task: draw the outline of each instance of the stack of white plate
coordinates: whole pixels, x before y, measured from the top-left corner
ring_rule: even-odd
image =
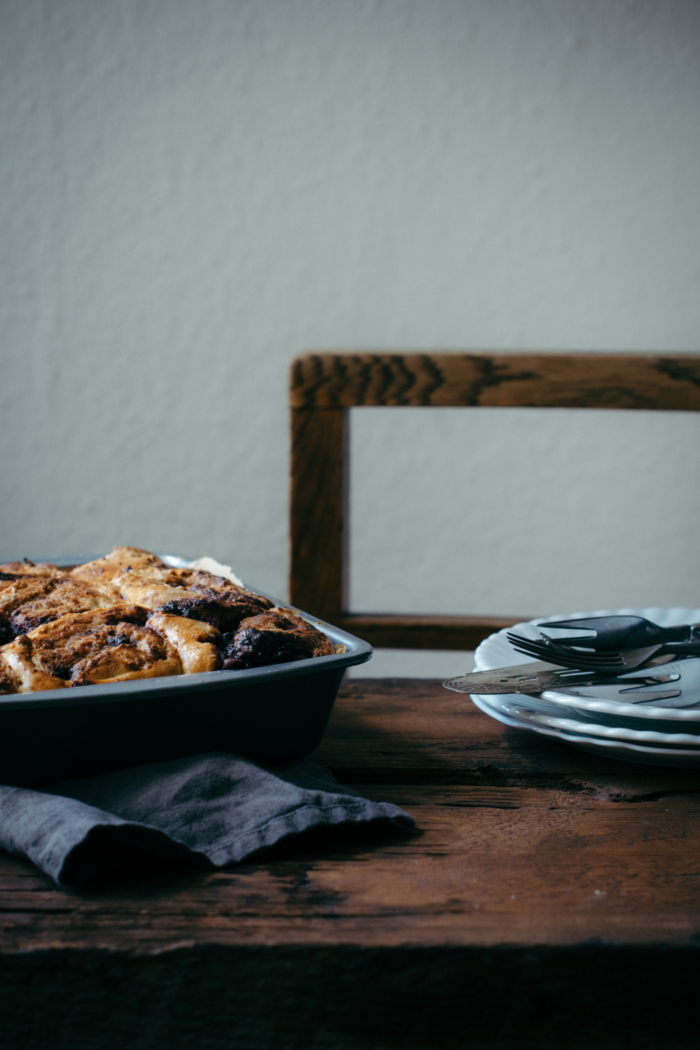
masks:
[[[559,691],[546,691],[538,695],[507,694],[499,695],[473,695],[472,699],[481,710],[508,725],[533,731],[606,756],[632,761],[671,766],[700,768],[700,658],[688,658],[620,676],[620,686],[591,686]],[[519,624],[509,630],[526,638],[541,639],[540,627],[552,620],[614,615],[639,615],[662,627],[700,622],[700,609],[627,608],[555,616]],[[524,664],[535,660],[517,652],[509,642],[504,630],[488,637],[475,652],[475,665],[479,671]],[[655,674],[680,675],[678,681],[630,690],[624,679]]]

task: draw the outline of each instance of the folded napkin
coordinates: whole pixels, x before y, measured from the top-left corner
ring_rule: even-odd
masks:
[[[26,856],[62,886],[79,886],[97,875],[146,856],[195,861],[207,867],[219,867],[239,861],[290,836],[320,826],[384,820],[403,830],[414,827],[413,818],[393,804],[372,802],[339,785],[330,772],[305,759],[269,771],[233,754],[210,753],[57,784],[41,792],[7,786],[0,787],[0,846],[9,852]]]

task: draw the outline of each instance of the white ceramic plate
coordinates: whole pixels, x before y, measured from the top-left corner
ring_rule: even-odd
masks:
[[[533,711],[528,704],[520,703],[520,697],[512,694],[505,696],[491,696],[488,701],[491,707],[516,719],[525,721],[534,728],[545,728],[610,740],[618,740],[645,746],[668,748],[700,749],[700,733],[667,733],[646,729],[640,730],[632,729],[625,725],[603,725],[593,721],[561,716],[561,711],[554,715]]]
[[[683,687],[683,697],[679,700],[660,701],[654,704],[627,703],[607,698],[605,688],[583,687],[577,690],[577,696],[553,690],[541,694],[542,699],[590,714],[612,716],[615,720],[652,721],[668,723],[700,724],[700,706],[675,707],[678,702],[689,705],[700,705],[700,660],[688,660],[666,664],[656,670],[661,674],[680,672],[682,676],[678,686]],[[508,630],[533,639],[541,639],[539,627],[549,621],[607,615],[639,615],[663,627],[686,623],[700,622],[700,609],[679,608],[665,609],[655,607],[644,609],[599,610],[593,612],[558,615],[518,624]],[[515,650],[506,637],[507,630],[502,630],[486,639],[475,651],[476,670],[487,670],[532,662],[535,658],[522,655]],[[658,688],[675,688],[673,683]],[[640,672],[631,672],[632,677]]]
[[[663,665],[663,673],[681,673],[681,680],[658,689],[684,687],[682,697],[641,704],[611,699],[605,689],[590,687],[578,690],[576,696],[557,691],[547,691],[538,696],[508,694],[471,697],[481,710],[507,725],[526,729],[563,741],[592,752],[629,761],[665,765],[700,768],[700,707],[667,707],[661,705],[679,703],[700,705],[700,660],[689,660]],[[593,612],[558,615],[519,624],[508,630],[536,640],[540,637],[539,627],[550,621],[608,615],[639,615],[661,626],[700,622],[700,609],[664,609],[655,607],[643,609],[598,610]],[[507,631],[503,630],[487,638],[475,651],[476,670],[487,670],[531,662],[535,659],[517,653],[506,637]]]
[[[568,719],[579,723],[584,730],[587,725],[598,725],[602,728],[620,730],[627,732],[652,733],[659,735],[659,742],[668,735],[685,734],[700,743],[700,718],[682,720],[644,716],[646,704],[641,708],[643,715],[639,717],[620,714],[619,707],[623,712],[631,708],[635,710],[633,705],[602,701],[546,691],[539,695],[515,694],[499,694],[498,700],[518,705],[532,713],[556,719]],[[687,660],[686,664],[697,665],[693,673],[700,673],[700,660]],[[681,685],[680,681],[668,685],[669,690]],[[495,696],[489,695],[487,699],[491,703]]]
[[[685,768],[700,768],[700,749],[667,748],[650,746],[625,741],[601,739],[591,736],[587,736],[585,732],[572,732],[535,725],[524,718],[517,717],[512,713],[505,713],[495,705],[496,696],[472,696],[472,700],[480,710],[507,725],[521,729],[529,729],[537,733],[575,746],[586,751],[606,757],[611,757],[630,762]]]

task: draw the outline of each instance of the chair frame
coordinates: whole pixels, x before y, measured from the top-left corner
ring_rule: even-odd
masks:
[[[514,618],[475,616],[443,616],[351,613],[347,610],[348,550],[348,413],[355,406],[429,406],[548,407],[700,411],[700,356],[691,354],[583,353],[471,351],[404,353],[379,352],[309,353],[296,357],[291,366],[290,401],[291,407],[290,602],[379,647],[470,650],[492,632],[514,624]]]

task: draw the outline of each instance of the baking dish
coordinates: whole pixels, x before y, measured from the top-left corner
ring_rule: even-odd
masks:
[[[67,778],[90,776],[118,769],[212,751],[231,752],[271,767],[309,754],[321,741],[346,667],[371,659],[371,645],[296,608],[297,612],[346,650],[337,654],[242,670],[211,672],[0,696],[0,783],[26,787],[39,787]],[[66,568],[102,556],[93,554],[53,559],[53,564]],[[161,559],[176,567],[186,564],[182,557],[160,554]]]

